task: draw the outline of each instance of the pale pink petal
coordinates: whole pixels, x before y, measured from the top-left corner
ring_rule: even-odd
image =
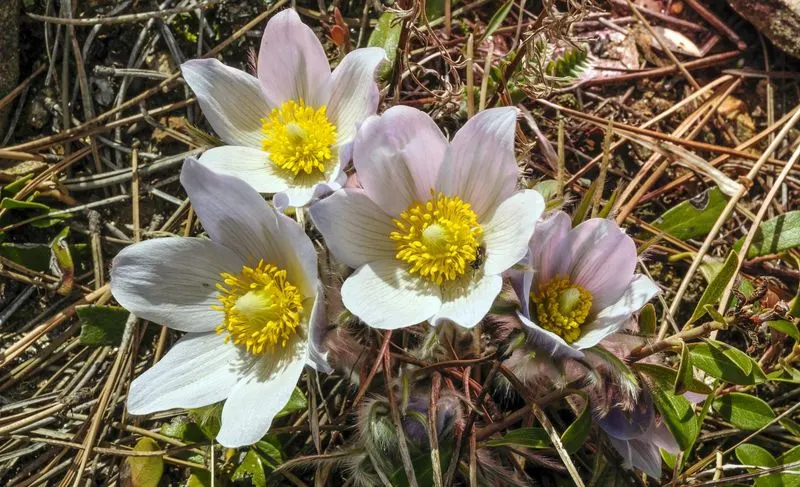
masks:
[[[273,17],[267,24],[262,38],[258,60],[258,78],[268,99],[277,106],[288,100],[302,100],[308,105],[315,107],[325,104],[330,97],[331,73],[329,63],[322,45],[312,30],[302,22],[296,11],[292,9],[286,9]]]
[[[185,62],[181,67],[183,78],[195,94],[202,111],[214,130],[225,143],[261,149],[263,137],[261,119],[270,113],[272,106],[265,97],[256,78],[242,71],[227,66],[215,59],[198,59]]]
[[[570,251],[572,262],[570,277],[573,282],[582,286],[592,294],[593,300],[592,311],[598,311],[618,300],[632,279],[637,260],[636,248],[632,239],[619,229],[614,221],[596,218],[582,223],[570,232]]]
[[[471,328],[478,324],[488,313],[495,299],[502,289],[502,277],[498,275],[487,275],[474,279],[467,275],[467,279],[458,280],[446,283],[442,287],[442,308],[429,320],[435,327],[449,321],[465,328]]]
[[[545,282],[559,275],[567,275],[571,264],[567,237],[571,228],[571,219],[566,213],[559,211],[547,219],[538,223],[530,245],[530,254],[532,262],[534,285]]]
[[[334,193],[311,206],[309,212],[315,225],[322,235],[333,256],[340,262],[354,269],[364,264],[377,260],[393,258],[396,252],[396,244],[388,237],[395,228],[392,221],[362,190],[346,189]]]
[[[451,149],[445,162],[440,169],[436,185],[447,195],[455,195],[470,203],[474,211],[481,217],[491,211],[514,192],[518,175],[514,147],[517,110],[512,107],[503,107],[483,111],[471,118],[456,134],[451,144]]]
[[[355,50],[347,54],[333,72],[332,77],[332,91],[327,110],[329,119],[335,124],[337,131],[337,143],[342,144],[352,141],[355,136],[358,125],[369,116],[375,115],[380,97],[375,79],[375,71],[380,63],[386,61],[386,54],[382,48],[370,47]]]
[[[285,190],[290,182],[284,174],[276,170],[275,166],[270,162],[268,153],[258,149],[231,145],[212,148],[204,152],[199,159],[199,163],[218,173],[234,176],[245,181],[257,191],[261,193],[272,194]]]
[[[266,355],[250,368],[249,372],[234,386],[224,404],[221,419],[221,427],[216,440],[225,447],[235,448],[252,444],[258,441],[267,433],[274,418],[288,402],[306,363],[308,352],[307,341],[298,339],[289,344],[277,355]]]
[[[428,320],[440,309],[442,302],[439,289],[423,280],[410,275],[396,259],[386,259],[365,264],[345,280],[341,291],[343,303],[347,309],[371,327],[383,329],[395,329],[410,326]]]
[[[543,211],[545,206],[542,196],[534,190],[525,190],[517,193],[500,203],[483,224],[484,236],[484,242],[486,246],[486,259],[483,269],[486,274],[499,274],[505,271],[522,259],[528,250],[528,245],[535,228],[536,223]]]
[[[447,143],[440,130],[428,115],[416,109],[404,106],[394,106],[379,117],[371,117],[365,121],[358,132],[354,144],[353,161],[361,184],[371,199],[387,214],[396,216],[414,202],[426,201],[431,198],[431,191],[435,189],[436,176],[445,154]]]

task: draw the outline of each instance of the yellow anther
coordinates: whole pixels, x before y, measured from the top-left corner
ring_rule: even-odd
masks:
[[[567,276],[557,276],[539,285],[538,292],[531,291],[530,296],[532,303],[535,307],[537,321],[540,326],[560,336],[569,344],[581,337],[581,327],[585,322],[589,314],[592,303],[592,297],[591,293],[579,285],[571,283]]]
[[[334,156],[337,133],[336,128],[328,119],[325,105],[316,109],[304,104],[302,100],[296,102],[291,100],[285,102],[278,108],[273,109],[269,117],[262,119],[262,132],[264,136],[262,143],[263,150],[270,153],[270,159],[278,167],[288,171],[295,176],[301,173],[308,175],[315,173],[324,173]]]

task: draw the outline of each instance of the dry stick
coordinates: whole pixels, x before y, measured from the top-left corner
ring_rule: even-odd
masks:
[[[385,385],[391,413],[396,430],[401,458],[410,487],[418,487],[418,484],[411,457],[405,435],[402,422],[396,401],[394,399],[393,386],[391,374],[391,354],[383,354]]]
[[[131,183],[132,213],[133,235],[134,242],[139,242],[141,238],[139,196],[139,183],[138,160],[139,144],[138,141],[133,144],[131,156],[131,163],[132,179]]]
[[[737,46],[740,51],[743,51],[747,49],[747,44],[739,38],[739,37],[728,25],[723,22],[697,0],[685,0],[686,3],[710,24]]]
[[[663,339],[667,331],[667,315],[674,316],[688,287],[690,282],[724,223],[748,188],[748,184],[743,184],[730,199],[707,236],[680,284],[672,303],[661,324],[658,337],[659,340]],[[800,110],[795,110],[795,114],[791,118],[783,127],[776,137],[745,177],[750,184],[763,164],[776,149],[800,118]]]
[[[494,44],[491,44],[487,53],[487,56],[485,60],[481,82],[481,85],[478,111],[480,112],[484,110],[486,106],[486,97],[488,90],[488,82],[490,75],[490,71],[493,58]]]
[[[466,80],[467,98],[466,102],[468,118],[472,118],[475,114],[474,91],[474,76],[473,67],[474,45],[474,38],[473,34],[470,34],[467,40],[466,51]],[[484,77],[486,77],[486,73],[484,73]]]
[[[663,158],[664,160],[659,166],[641,186],[625,205],[621,209],[616,219],[618,223],[622,222],[628,217],[644,194],[652,187],[666,170],[671,162],[660,154],[655,154],[642,169],[642,174]],[[737,79],[715,100],[711,100],[706,104],[699,108],[696,114],[698,114],[707,107],[709,108],[701,120],[688,134],[687,139],[694,139],[705,126],[711,117],[715,115],[722,104],[739,85],[742,79]],[[673,134],[679,136],[690,126],[682,124]],[[626,193],[628,193],[628,188],[633,188],[639,175],[638,173],[636,178],[626,187]],[[694,123],[689,116],[686,121]]]
[[[74,26],[87,26],[100,24],[105,25],[111,25],[134,22],[138,22],[148,20],[152,18],[157,18],[194,11],[198,9],[208,8],[220,2],[222,0],[209,0],[199,4],[186,7],[177,8],[155,11],[109,17],[100,17],[79,19],[47,16],[29,13],[27,15],[32,19],[53,24],[64,24]]]
[[[437,420],[438,414],[437,409],[440,396],[441,381],[442,377],[440,372],[436,371],[431,376],[431,390],[428,413],[428,433],[431,451],[432,472],[434,487],[443,487],[443,481],[440,460],[440,456],[438,436]]]
[[[596,217],[599,213],[606,176],[610,161],[610,147],[613,134],[612,126],[610,124],[606,126],[603,149],[603,158],[598,179],[596,181],[597,186],[592,197],[592,205],[591,216]]]
[[[19,94],[23,92],[26,87],[47,68],[47,64],[42,64],[27,78],[22,82],[13,90],[1,99],[0,100],[0,110],[16,98]]]
[[[797,160],[800,156],[800,145],[798,145],[787,163],[784,167],[771,187],[752,223],[736,259],[736,268],[731,278],[727,284],[721,298],[718,308],[718,313],[724,313],[729,298],[735,281],[736,276],[739,272],[744,261],[750,246],[768,209],[771,202],[772,201]],[[795,144],[800,143],[800,138],[795,140]]]
[[[664,119],[676,112],[680,110],[686,105],[697,99],[716,87],[721,84],[731,80],[731,76],[726,75],[720,77],[704,86],[668,109],[651,119],[641,125],[640,128],[647,128]],[[579,178],[581,177],[599,162],[603,158],[603,153],[594,158],[578,170],[569,180],[566,184],[571,185]],[[626,139],[622,139],[612,144],[611,148],[612,152],[625,143]]]

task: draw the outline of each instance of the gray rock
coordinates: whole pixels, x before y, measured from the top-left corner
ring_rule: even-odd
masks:
[[[727,0],[734,10],[751,23],[777,47],[791,55],[800,58],[800,0]]]
[[[19,78],[19,26],[20,4],[19,0],[0,0],[0,100],[17,86]],[[6,109],[0,110],[0,134],[5,133],[6,118],[11,107],[7,105]]]

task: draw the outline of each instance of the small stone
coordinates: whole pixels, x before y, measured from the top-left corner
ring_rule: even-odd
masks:
[[[755,26],[757,30],[771,40],[774,45],[790,55],[800,58],[800,16],[800,3],[796,0],[728,0],[728,2],[735,11]]]

